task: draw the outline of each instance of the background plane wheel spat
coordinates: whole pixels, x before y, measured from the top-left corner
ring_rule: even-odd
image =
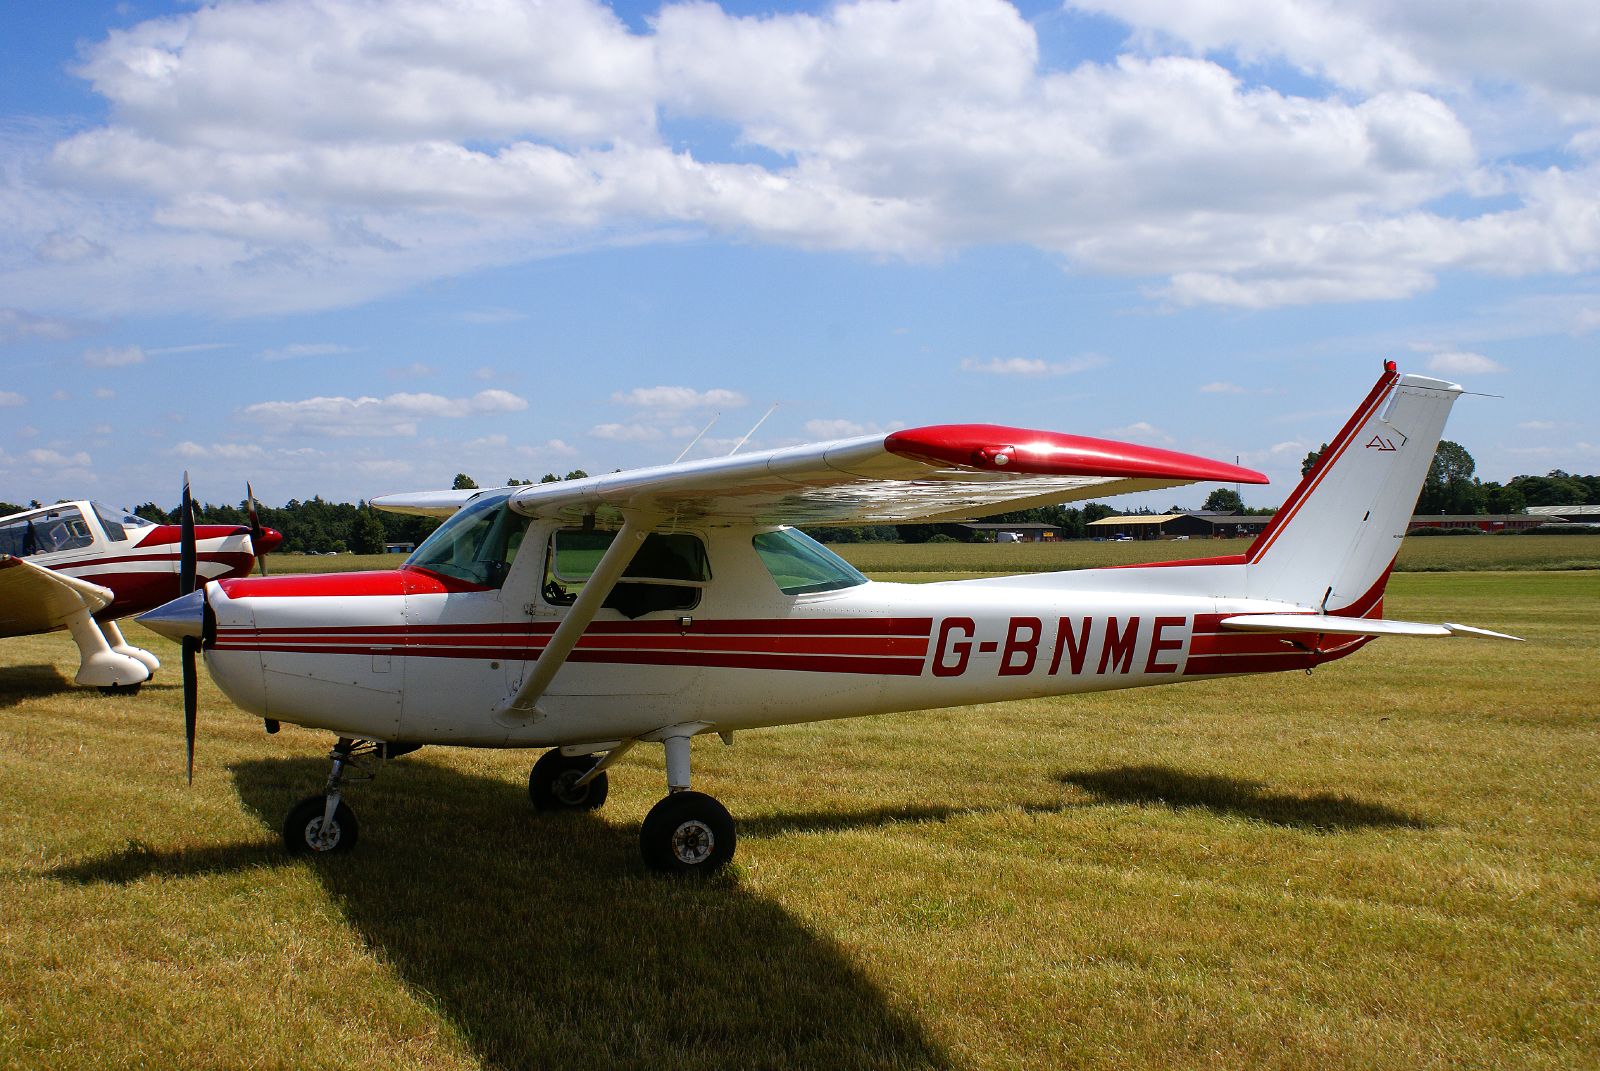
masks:
[[[680,791],[669,795],[657,803],[646,816],[640,832],[641,853],[647,866],[655,870],[678,874],[712,874],[732,860],[736,841],[734,820],[724,806],[710,795],[691,791]]]
[[[530,798],[535,808],[542,811],[563,810],[591,810],[599,808],[606,800],[608,793],[607,776],[603,771],[582,786],[575,785],[598,761],[595,755],[567,757],[557,748],[547,752],[535,763],[530,773],[528,789]]]
[[[304,798],[289,813],[283,829],[284,844],[292,855],[319,853],[349,852],[355,845],[358,837],[358,826],[352,810],[342,800],[336,808],[329,829],[323,830],[326,797],[318,795]]]

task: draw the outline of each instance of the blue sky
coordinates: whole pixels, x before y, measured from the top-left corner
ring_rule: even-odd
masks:
[[[247,478],[267,503],[318,495],[339,501],[447,485],[458,470],[488,482],[668,462],[719,412],[696,455],[727,451],[776,402],[747,450],[933,422],[996,422],[1125,439],[1245,462],[1274,478],[1247,502],[1279,502],[1306,452],[1330,436],[1388,359],[1493,396],[1464,398],[1447,433],[1475,454],[1482,477],[1600,469],[1600,372],[1600,8],[1550,0],[1499,10],[1357,0],[1134,0],[1012,6],[998,0],[668,5],[506,0],[259,0],[253,4],[8,4],[0,71],[0,501],[92,496],[117,504],[172,500],[184,469],[205,501],[237,501]],[[1203,487],[1159,498],[1198,504]]]

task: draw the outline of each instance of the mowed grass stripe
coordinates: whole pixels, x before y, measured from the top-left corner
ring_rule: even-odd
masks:
[[[611,802],[599,816],[533,817],[523,788],[532,754],[424,749],[352,792],[364,843],[350,859],[290,863],[277,853],[275,828],[290,802],[319,788],[328,738],[289,727],[270,739],[205,682],[196,786],[182,786],[181,708],[171,672],[132,700],[110,701],[66,687],[77,660],[64,635],[0,643],[0,1065],[23,1067],[1202,1067],[1596,1067],[1600,786],[1600,573],[1457,573],[1396,576],[1388,615],[1479,624],[1528,636],[1529,644],[1382,640],[1355,658],[1301,674],[891,716],[743,734],[734,748],[696,743],[696,780],[741,818],[741,858],[728,878],[700,888],[649,877],[636,858],[637,823],[662,790],[660,753],[642,748],[615,769]],[[140,630],[138,636],[175,668],[176,649]]]

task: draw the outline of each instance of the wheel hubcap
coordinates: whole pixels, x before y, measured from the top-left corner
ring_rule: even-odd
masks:
[[[675,858],[680,862],[687,865],[697,865],[706,861],[711,855],[715,847],[715,835],[708,825],[698,820],[690,820],[678,826],[674,831],[672,838],[672,848]]]
[[[567,771],[555,778],[552,785],[552,793],[561,803],[571,806],[576,806],[582,804],[588,796],[589,785],[579,786],[575,784],[583,774],[575,771]]]
[[[308,846],[314,850],[319,852],[331,850],[338,844],[340,837],[340,830],[337,821],[328,823],[328,827],[325,834],[323,820],[319,817],[314,819],[306,826],[305,835]]]

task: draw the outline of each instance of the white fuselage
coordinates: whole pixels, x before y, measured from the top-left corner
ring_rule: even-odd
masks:
[[[1360,646],[1226,631],[1217,623],[1227,615],[1307,609],[1273,601],[1219,596],[1231,565],[1103,570],[929,584],[868,583],[818,594],[784,595],[751,547],[751,527],[702,529],[711,572],[692,610],[650,612],[631,620],[612,609],[601,610],[533,710],[519,712],[509,703],[567,609],[545,598],[547,529],[535,524],[499,590],[481,590],[423,570],[226,581],[209,588],[217,635],[205,655],[214,678],[236,704],[261,716],[369,739],[495,747],[570,745],[639,738],[671,725],[697,724],[714,731],[1138,686],[1231,674],[1307,668]],[[1362,616],[1376,607],[1376,597],[1351,611]]]

